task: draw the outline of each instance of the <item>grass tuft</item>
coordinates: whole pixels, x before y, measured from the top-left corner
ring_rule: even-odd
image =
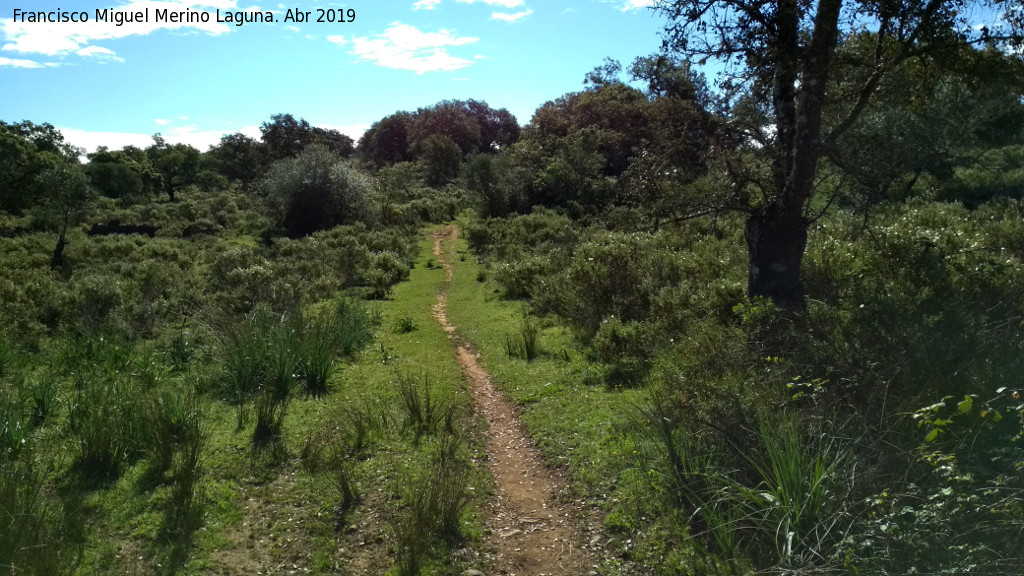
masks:
[[[504,344],[506,355],[510,358],[519,358],[529,362],[535,359],[539,354],[539,326],[527,316],[524,318],[519,330],[515,333],[510,333],[506,334]]]
[[[417,327],[411,316],[406,315],[399,318],[394,324],[392,329],[395,334],[407,334],[416,331]]]
[[[406,373],[399,372],[397,378],[397,389],[406,416],[403,428],[412,430],[414,437],[414,442],[417,446],[423,436],[433,434],[442,429],[450,433],[454,431],[457,413],[455,405],[446,399],[437,397],[431,386],[427,375],[418,378]]]

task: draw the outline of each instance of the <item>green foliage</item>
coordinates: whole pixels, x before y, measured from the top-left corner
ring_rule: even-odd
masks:
[[[25,418],[24,409],[21,403],[15,399],[6,401],[0,416],[2,423],[0,431],[0,453],[4,462],[17,459],[18,456],[25,447],[29,436],[29,428]]]
[[[245,406],[259,391],[266,375],[266,353],[267,343],[264,337],[275,328],[275,322],[265,310],[260,309],[246,316],[244,320],[224,333],[221,338],[221,344],[223,348],[223,373],[222,388],[225,396],[236,405],[237,426],[240,430],[244,426],[246,414]]]
[[[291,369],[292,373],[297,369],[306,393],[315,396],[321,396],[327,393],[330,378],[337,368],[336,355],[340,352],[344,353],[344,346],[354,346],[354,350],[359,350],[372,339],[372,334],[364,339],[360,340],[362,336],[357,332],[368,330],[365,325],[352,325],[353,321],[360,322],[351,316],[336,313],[332,316],[325,318],[319,317],[306,319],[302,333],[297,345],[297,361]],[[349,331],[356,331],[356,334],[348,334]]]
[[[50,417],[55,414],[60,404],[58,396],[58,386],[54,378],[44,377],[37,380],[25,382],[29,388],[28,397],[28,402],[30,406],[30,421],[33,426],[38,426],[42,424]]]
[[[900,198],[937,192],[945,200],[957,200],[973,206],[999,195],[1019,196],[1019,191],[1012,189],[1014,164],[1008,164],[1011,174],[999,175],[991,170],[999,165],[999,148],[1020,143],[1024,126],[1024,109],[1018,99],[1022,90],[1020,64],[994,49],[959,48],[937,59],[924,59],[907,62],[890,73],[890,78],[856,122],[828,152],[828,157],[852,183],[843,190],[847,201],[864,211],[886,198]],[[849,62],[860,62],[879,48],[878,36],[866,34],[851,37],[841,48]],[[858,84],[871,72],[856,64],[851,68],[842,65],[836,79],[837,87]],[[838,91],[833,114],[844,113],[852,94]],[[919,187],[922,178],[928,183]]]
[[[359,154],[362,158],[378,168],[386,165],[409,161],[412,157],[409,150],[409,131],[412,115],[407,112],[398,112],[373,123],[360,139],[358,147]]]
[[[425,179],[428,185],[436,187],[444,185],[458,175],[462,162],[462,152],[459,147],[450,137],[434,134],[425,139],[421,145],[420,161],[424,164]]]
[[[168,195],[169,200],[173,202],[176,198],[176,190],[180,187],[196,184],[199,175],[201,158],[200,152],[192,146],[182,143],[170,145],[158,134],[154,136],[154,143],[145,150],[153,167],[162,175],[163,189]]]
[[[399,256],[391,252],[382,252],[374,256],[369,269],[365,274],[366,281],[370,289],[369,298],[381,301],[389,296],[392,286],[407,278],[409,274],[409,266],[401,260]]]
[[[0,210],[17,213],[39,204],[45,195],[45,190],[40,190],[36,180],[46,171],[77,162],[79,151],[65,141],[63,135],[48,123],[38,124],[28,121],[17,123],[0,122]]]
[[[197,353],[184,331],[179,331],[170,342],[166,350],[166,354],[171,365],[175,371],[184,371]]]
[[[62,165],[49,169],[38,176],[38,184],[44,196],[46,209],[55,222],[55,226],[58,230],[65,229],[77,219],[82,217],[95,198],[95,194],[90,185],[87,177],[80,167],[69,165]]]
[[[237,133],[222,136],[219,144],[212,147],[206,155],[206,161],[214,167],[218,173],[230,181],[236,181],[246,184],[253,182],[262,174],[268,164],[267,151],[263,143],[238,131]]]
[[[140,202],[149,199],[152,194],[160,190],[163,183],[163,176],[155,169],[146,153],[140,149],[129,146],[117,152],[112,152],[103,148],[89,155],[89,161],[84,170],[92,184],[105,197],[122,199],[128,202]]]
[[[325,230],[338,225],[351,223],[366,217],[369,212],[370,185],[366,179],[340,160],[336,154],[319,144],[304,149],[297,157],[282,159],[271,166],[266,176],[255,185],[258,196],[266,202],[270,215],[290,237],[306,236],[320,230]]]
[[[374,329],[380,322],[378,316],[365,306],[354,300],[339,298],[333,304],[328,328],[331,341],[341,355],[350,358],[354,358],[356,354],[374,340]]]

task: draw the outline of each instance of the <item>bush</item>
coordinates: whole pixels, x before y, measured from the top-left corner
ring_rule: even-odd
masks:
[[[408,278],[410,271],[409,265],[397,255],[391,252],[383,252],[374,257],[371,267],[366,274],[366,282],[371,289],[369,297],[372,299],[381,300],[388,297],[394,285]]]
[[[318,230],[323,230],[362,219],[369,215],[369,198],[372,189],[369,181],[327,148],[317,145],[306,147],[297,157],[280,160],[272,165],[267,175],[255,185],[256,193],[265,200],[271,215],[285,232],[292,237],[306,236]]]

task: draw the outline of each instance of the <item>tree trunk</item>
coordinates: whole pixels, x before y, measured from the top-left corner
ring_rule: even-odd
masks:
[[[812,196],[817,165],[821,150],[822,115],[826,98],[826,87],[831,60],[836,45],[842,0],[819,0],[814,19],[814,28],[806,48],[801,50],[799,42],[799,11],[796,0],[779,0],[775,44],[776,54],[773,94],[777,138],[773,177],[776,193],[775,199],[747,216],[745,231],[749,260],[748,297],[767,297],[783,309],[800,310],[805,307],[805,296],[801,273],[801,265],[807,242],[808,223],[803,214],[806,204]]]
[[[801,309],[805,306],[804,289],[801,274],[801,265],[807,241],[807,223],[803,218],[799,207],[787,210],[784,204],[774,203],[750,214],[746,220],[745,233],[749,257],[748,276],[748,294],[751,298],[766,297],[782,308],[793,310]]]
[[[55,270],[64,266],[64,257],[63,253],[66,246],[66,227],[61,230],[58,241],[53,252],[50,264],[50,269]]]

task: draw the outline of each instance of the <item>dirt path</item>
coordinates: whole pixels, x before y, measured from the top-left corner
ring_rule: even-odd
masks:
[[[595,561],[589,552],[581,547],[580,534],[573,526],[574,509],[557,501],[556,496],[567,484],[561,472],[546,466],[519,418],[514,404],[495,388],[489,375],[479,362],[476,353],[457,336],[456,329],[447,319],[447,295],[454,269],[451,254],[444,254],[442,243],[445,239],[455,240],[459,229],[453,224],[434,235],[434,254],[439,257],[445,271],[446,286],[438,293],[432,312],[454,344],[458,361],[469,381],[476,409],[486,417],[489,425],[487,436],[488,468],[497,485],[497,496],[488,523],[487,547],[496,551],[495,566],[498,574],[528,576],[559,575],[584,576],[594,569]]]

